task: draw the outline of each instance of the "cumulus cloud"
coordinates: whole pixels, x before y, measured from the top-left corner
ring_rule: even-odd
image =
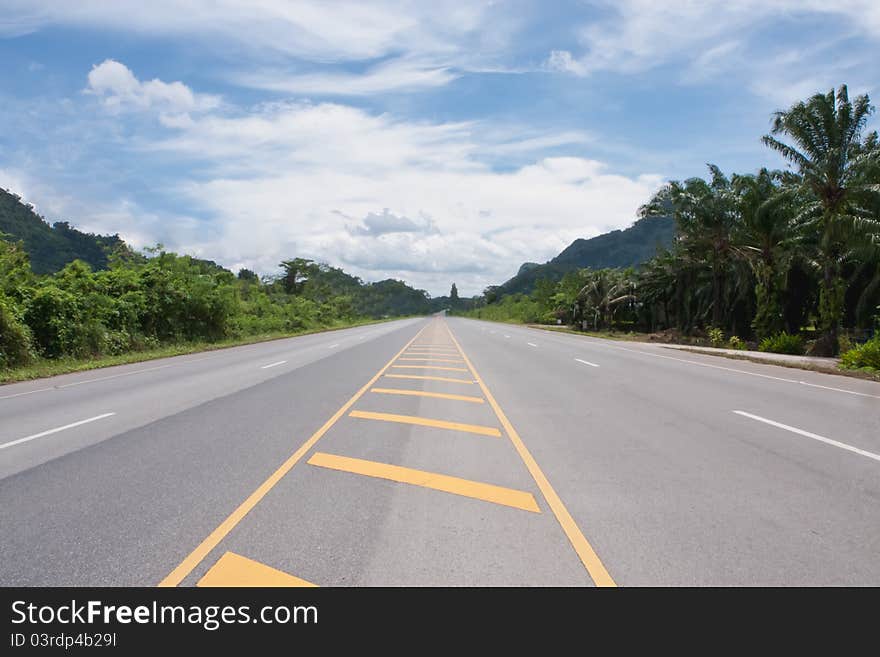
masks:
[[[394,233],[429,233],[436,232],[436,228],[429,217],[423,217],[418,222],[404,216],[392,214],[387,207],[380,213],[368,213],[361,223],[347,226],[348,232],[353,235],[372,236],[377,236]]]
[[[114,109],[155,109],[176,114],[185,114],[192,111],[202,111],[212,109],[218,105],[219,101],[215,96],[194,94],[191,89],[179,81],[168,83],[158,79],[140,81],[127,66],[115,60],[108,59],[95,65],[88,74],[85,92],[100,97],[107,108]]]
[[[194,240],[177,239],[175,245],[226,262],[243,263],[259,272],[273,272],[282,258],[299,255],[339,264],[368,280],[398,276],[437,294],[446,292],[453,277],[465,295],[513,275],[523,260],[548,260],[573,240],[631,224],[639,208],[663,181],[660,175],[625,176],[614,173],[602,162],[580,157],[543,157],[510,171],[498,172],[479,159],[487,145],[481,139],[489,130],[479,124],[410,122],[339,104],[275,103],[260,105],[232,116],[211,113],[193,118],[192,125],[146,147],[151,152],[195,165],[203,179],[181,181],[176,188],[183,206],[211,218],[216,234]]]

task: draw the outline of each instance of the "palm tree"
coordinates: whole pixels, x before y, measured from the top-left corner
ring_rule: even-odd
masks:
[[[816,95],[774,115],[772,135],[788,135],[794,146],[766,134],[761,141],[798,167],[804,189],[811,197],[796,220],[802,229],[817,234],[817,261],[821,269],[819,316],[822,335],[815,348],[815,352],[833,356],[839,351],[838,333],[843,313],[846,288],[841,270],[849,245],[855,240],[867,241],[880,230],[880,220],[871,216],[866,206],[880,191],[877,179],[865,173],[875,167],[880,154],[875,131],[863,141],[861,134],[873,109],[867,95],[862,95],[850,102],[846,85],[842,85],[838,90]]]
[[[578,294],[578,302],[581,308],[582,315],[592,315],[594,328],[599,329],[601,320],[602,326],[613,327],[614,317],[617,308],[626,301],[635,301],[634,284],[627,271],[608,269],[603,269],[591,273],[589,281],[581,289]]]
[[[643,216],[672,212],[677,224],[678,234],[676,250],[694,262],[708,262],[711,272],[711,324],[719,328],[724,323],[725,313],[724,299],[730,262],[734,253],[733,235],[739,223],[737,208],[730,181],[717,166],[709,164],[711,179],[691,178],[683,182],[672,181],[642,210]]]
[[[782,296],[785,276],[796,237],[793,227],[795,192],[792,179],[782,172],[762,168],[756,175],[733,175],[732,186],[737,196],[741,221],[735,239],[737,251],[750,266],[755,279],[756,312],[752,325],[758,339],[777,333],[785,328],[784,322]]]

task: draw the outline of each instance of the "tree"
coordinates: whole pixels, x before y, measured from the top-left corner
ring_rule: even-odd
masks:
[[[451,303],[456,304],[459,300],[459,296],[456,284],[453,281],[451,288],[450,295],[450,299]]]
[[[664,216],[671,210],[678,227],[677,250],[685,254],[694,262],[708,265],[711,281],[711,325],[721,327],[724,323],[726,306],[724,296],[728,281],[730,262],[734,254],[733,235],[739,223],[739,217],[730,181],[717,166],[709,164],[711,179],[691,178],[683,182],[672,181],[654,197],[642,211],[643,216]]]
[[[284,289],[288,294],[297,295],[301,293],[306,282],[319,271],[319,266],[312,260],[301,258],[296,258],[281,262],[280,265],[284,271],[281,279]]]
[[[841,85],[838,90],[812,96],[808,101],[795,103],[790,109],[775,113],[771,134],[762,138],[763,143],[797,166],[802,179],[802,185],[809,198],[796,220],[802,230],[815,231],[819,236],[816,245],[816,263],[821,272],[820,286],[819,321],[822,334],[814,350],[816,354],[835,355],[839,350],[838,334],[844,311],[846,285],[842,275],[842,266],[853,243],[870,241],[880,230],[880,221],[866,208],[880,193],[880,184],[867,172],[876,168],[880,152],[877,146],[877,132],[872,132],[863,142],[861,134],[873,109],[867,95],[860,95],[851,103],[846,85]],[[788,135],[794,146],[779,140],[771,135]]]
[[[734,175],[732,180],[741,219],[735,238],[736,249],[751,268],[755,278],[756,311],[752,326],[758,339],[773,335],[785,329],[783,302],[784,280],[796,238],[792,223],[794,215],[795,191],[792,187],[783,187],[781,183],[787,177],[781,172],[762,169],[755,175]]]
[[[614,316],[617,308],[625,302],[635,300],[633,281],[629,276],[629,270],[603,269],[590,273],[589,281],[582,287],[578,294],[578,300],[581,316],[587,318],[592,318],[593,325],[597,330],[601,326],[613,328]]]

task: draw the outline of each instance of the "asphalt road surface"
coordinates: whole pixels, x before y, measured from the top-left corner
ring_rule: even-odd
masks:
[[[456,318],[428,318],[400,321],[39,380],[0,387],[0,585],[300,585],[337,586],[510,585],[880,585],[880,383],[664,349],[660,346],[610,341]]]

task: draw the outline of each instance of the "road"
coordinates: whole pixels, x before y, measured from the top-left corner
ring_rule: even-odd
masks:
[[[344,586],[880,585],[880,383],[676,351],[656,345],[611,341],[464,319],[435,317],[400,321],[0,386],[0,585],[223,586],[242,584]]]

